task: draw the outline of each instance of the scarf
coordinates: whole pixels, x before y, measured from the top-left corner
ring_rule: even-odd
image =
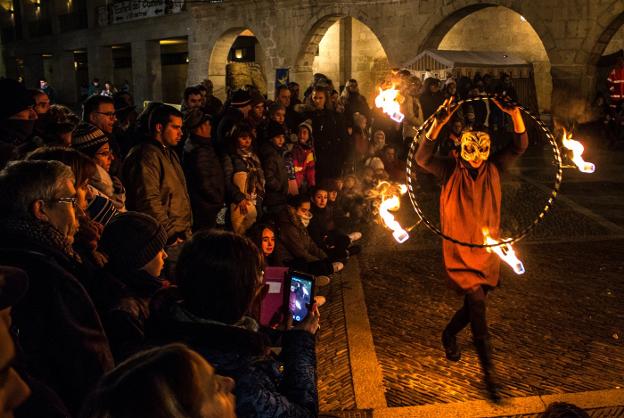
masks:
[[[3,232],[3,234],[16,235],[20,237],[24,237],[33,242],[43,246],[60,252],[74,262],[81,264],[82,261],[79,255],[65,237],[51,224],[35,218],[9,218],[0,221],[0,228]]]
[[[173,306],[173,317],[181,322],[224,326],[229,327],[235,327],[258,333],[259,326],[256,320],[248,316],[244,316],[238,321],[232,324],[229,324],[218,321],[202,318],[192,313],[179,304]]]

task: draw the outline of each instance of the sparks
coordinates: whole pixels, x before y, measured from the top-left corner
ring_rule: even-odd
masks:
[[[510,244],[507,243],[493,247],[487,247],[487,252],[493,252],[499,256],[501,260],[508,264],[513,270],[516,274],[520,275],[525,273],[525,270],[523,264],[517,257],[514,250]],[[490,236],[488,228],[483,228],[484,244],[492,245],[501,242],[496,240]]]
[[[399,91],[395,89],[394,83],[391,88],[384,90],[380,87],[379,90],[379,95],[375,99],[375,103],[376,107],[381,108],[383,112],[390,116],[391,119],[398,123],[402,122],[404,118],[404,114],[400,110],[400,105],[396,98],[399,96]]]
[[[581,172],[586,173],[593,173],[595,170],[595,166],[593,163],[584,161],[582,157],[584,150],[584,146],[580,142],[572,139],[572,133],[567,133],[565,129],[564,130],[562,140],[562,145],[573,152],[572,160]]]

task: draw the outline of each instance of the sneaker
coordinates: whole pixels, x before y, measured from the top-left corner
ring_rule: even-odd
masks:
[[[323,306],[326,302],[326,298],[323,296],[318,295],[320,296],[315,296],[314,299],[315,301],[318,306],[319,307]]]
[[[323,287],[329,284],[331,280],[330,279],[328,276],[320,275],[322,276],[316,276],[315,279],[315,285],[318,287]]]
[[[348,235],[349,239],[350,237],[351,242],[354,242],[362,238],[362,233],[360,232],[353,232],[349,234]]]
[[[334,262],[332,263],[333,271],[334,273],[338,272],[344,269],[344,264],[340,262]]]

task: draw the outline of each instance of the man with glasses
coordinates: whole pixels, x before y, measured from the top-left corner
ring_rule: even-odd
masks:
[[[110,348],[94,305],[83,284],[90,280],[81,259],[72,247],[78,226],[76,215],[77,199],[73,173],[69,167],[57,161],[19,161],[10,164],[0,172],[0,264],[22,268],[30,277],[30,287],[23,299],[13,307],[12,319],[24,357],[20,359],[29,375],[53,389],[63,401],[72,415],[77,413],[90,388],[113,364]]]

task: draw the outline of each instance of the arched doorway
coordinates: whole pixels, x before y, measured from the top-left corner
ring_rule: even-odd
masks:
[[[359,20],[349,16],[331,15],[320,20],[311,30],[305,39],[294,69],[291,73],[291,79],[298,82],[304,91],[312,79],[312,75],[317,72],[325,74],[333,81],[336,88],[343,85],[351,78],[357,79],[361,92],[369,101],[369,105],[375,93],[377,83],[386,76],[390,67],[386,53],[378,38],[368,26]]]
[[[222,99],[226,99],[228,86],[236,83],[237,77],[241,80],[247,80],[257,87],[263,94],[267,93],[265,66],[265,53],[260,43],[253,32],[248,28],[236,27],[224,32],[215,43],[210,56],[208,72],[208,77],[214,84],[214,95]],[[228,64],[230,64],[230,72],[228,81]]]
[[[624,13],[622,13],[611,22],[601,35],[590,57],[590,65],[595,66],[596,84],[596,92],[606,98],[609,98],[609,87],[607,83],[607,77],[617,62],[618,57],[624,55]]]
[[[535,90],[538,107],[540,112],[549,112],[551,107],[552,83],[550,62],[544,44],[529,22],[520,14],[508,8],[502,6],[483,4],[479,4],[462,9],[454,13],[437,26],[424,43],[422,49],[431,49],[477,51],[498,51],[512,54],[533,64]]]

